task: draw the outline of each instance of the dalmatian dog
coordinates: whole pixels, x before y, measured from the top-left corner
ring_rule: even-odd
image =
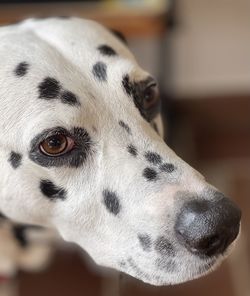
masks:
[[[0,31],[0,108],[1,112],[0,127],[0,211],[5,218],[20,224],[41,226],[57,231],[64,240],[76,243],[89,253],[97,264],[117,269],[152,285],[164,285],[181,283],[201,276],[212,270],[226,257],[239,233],[241,213],[236,205],[206,181],[204,177],[177,156],[162,140],[162,125],[159,110],[159,95],[155,79],[140,67],[124,42],[109,30],[92,21],[71,17],[67,18],[29,19],[18,24],[2,27]]]

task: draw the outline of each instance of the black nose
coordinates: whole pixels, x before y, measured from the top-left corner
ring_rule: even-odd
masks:
[[[193,200],[184,204],[177,218],[175,226],[175,231],[180,243],[184,244],[188,250],[195,254],[200,255],[212,256],[214,255],[223,253],[226,249],[234,240],[239,232],[241,213],[240,209],[229,199],[217,192],[213,200]]]

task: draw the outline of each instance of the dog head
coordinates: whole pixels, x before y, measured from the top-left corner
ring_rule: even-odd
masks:
[[[76,242],[89,253],[97,263],[118,269],[151,284],[160,285],[179,283],[201,276],[218,264],[225,255],[238,234],[240,221],[240,211],[233,203],[205,181],[204,177],[179,158],[164,142],[151,126],[162,130],[159,112],[159,98],[156,82],[149,74],[141,69],[126,46],[110,32],[94,22],[75,18],[65,19],[28,20],[18,25],[5,27],[0,30],[0,53],[1,61],[0,90],[1,118],[0,123],[1,197],[0,208],[5,215],[19,222],[41,225],[57,229],[65,240]]]

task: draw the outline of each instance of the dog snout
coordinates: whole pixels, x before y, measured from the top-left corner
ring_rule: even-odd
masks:
[[[199,255],[211,256],[223,253],[227,248],[235,239],[239,233],[241,213],[240,209],[229,199],[220,193],[216,193],[215,198],[211,200],[200,199],[195,199],[188,202],[183,205],[177,217],[175,227],[175,231],[179,242],[185,246],[192,253]]]

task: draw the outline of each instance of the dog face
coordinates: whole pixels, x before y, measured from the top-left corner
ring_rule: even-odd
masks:
[[[0,183],[1,211],[10,218],[23,223],[37,224],[57,229],[65,240],[76,242],[90,254],[97,263],[118,269],[151,284],[160,285],[179,283],[198,277],[212,269],[226,253],[239,232],[240,212],[235,205],[205,181],[201,175],[176,156],[153,129],[152,124],[161,131],[158,103],[158,92],[155,80],[138,66],[134,58],[125,45],[110,32],[94,22],[72,18],[66,19],[28,20],[18,25],[2,28],[0,32],[1,45],[0,50],[1,61],[0,94],[1,101],[0,142],[1,178]]]

